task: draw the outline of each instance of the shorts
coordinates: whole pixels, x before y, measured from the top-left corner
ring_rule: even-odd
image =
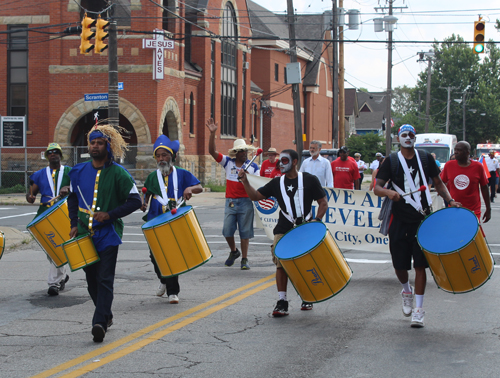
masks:
[[[278,242],[284,235],[285,234],[278,234],[274,235],[273,245],[271,247],[272,260],[274,264],[275,264],[277,268],[282,268],[282,266],[279,259],[275,256],[274,251],[275,251],[275,247]]]
[[[393,217],[389,230],[389,246],[394,269],[399,270],[411,270],[411,262],[413,257],[413,267],[415,268],[422,267],[427,268],[428,264],[421,248],[417,241],[416,235],[420,223],[404,223]]]
[[[240,239],[249,239],[254,237],[253,223],[254,221],[254,209],[252,201],[247,197],[242,198],[226,198],[223,228],[223,237],[234,237],[237,228],[239,231]],[[230,206],[231,202],[234,206]]]

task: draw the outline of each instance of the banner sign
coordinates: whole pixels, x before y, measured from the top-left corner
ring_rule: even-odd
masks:
[[[328,209],[323,220],[341,250],[356,250],[376,252],[389,252],[389,238],[379,233],[380,223],[378,216],[384,198],[376,196],[372,191],[324,188],[328,203]],[[261,201],[254,201],[255,212],[258,226],[262,226],[269,238],[273,240],[273,230],[278,221],[280,208],[276,199],[272,197]],[[253,175],[247,175],[250,184],[257,189],[265,185],[271,179]],[[433,207],[435,211],[443,206],[436,193],[430,193],[433,197]],[[313,202],[312,213],[315,218],[317,202]]]

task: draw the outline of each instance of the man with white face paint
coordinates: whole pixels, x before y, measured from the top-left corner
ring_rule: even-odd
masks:
[[[439,195],[455,207],[460,207],[461,204],[452,199],[446,187],[441,180],[437,166],[433,157],[427,152],[415,150],[415,129],[408,123],[399,128],[398,137],[401,147],[400,151],[385,159],[378,172],[374,192],[377,196],[390,198],[393,202],[391,220],[388,233],[391,256],[396,275],[402,286],[401,296],[404,316],[412,316],[411,327],[420,328],[424,326],[424,319],[423,300],[426,284],[426,269],[428,265],[416,238],[418,228],[425,216],[430,214],[432,202],[429,189],[429,178],[431,178]],[[414,287],[410,285],[408,272],[411,268],[412,258],[415,271],[415,282]],[[427,190],[402,197],[404,193],[412,192],[424,185]],[[383,188],[390,179],[392,181],[388,188]],[[414,296],[417,303],[413,305]]]
[[[300,168],[300,172],[307,172],[314,175],[319,178],[320,184],[324,187],[333,188],[333,177],[329,160],[321,156],[320,153],[322,146],[321,142],[314,140],[310,142],[309,152],[310,150],[311,157],[304,160]]]
[[[281,209],[278,222],[273,231],[274,241],[271,249],[273,261],[276,265],[276,280],[279,298],[276,306],[273,311],[273,317],[280,317],[288,315],[287,284],[288,278],[278,259],[274,256],[274,248],[281,237],[297,225],[309,221],[321,221],[328,207],[325,193],[317,177],[306,172],[297,172],[298,155],[296,151],[289,149],[282,151],[280,155],[280,168],[283,176],[274,178],[265,185],[257,190],[250,185],[244,171],[240,170],[239,177],[251,201],[258,201],[272,197],[276,198]],[[312,203],[314,199],[318,204],[315,218],[312,217]],[[301,310],[309,310],[313,307],[311,303],[302,302]],[[285,196],[289,197],[288,206],[283,199]],[[301,182],[303,190],[297,190]],[[305,214],[300,213],[302,207]]]

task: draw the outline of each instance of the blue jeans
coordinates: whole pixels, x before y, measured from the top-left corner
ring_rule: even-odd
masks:
[[[237,228],[239,229],[240,239],[249,239],[254,237],[253,223],[254,219],[254,210],[252,201],[247,197],[242,198],[226,198],[223,231],[223,237],[234,237]],[[231,202],[233,205],[231,208]]]
[[[101,260],[84,268],[85,273],[88,286],[88,291],[96,308],[93,316],[92,325],[100,324],[106,331],[108,323],[113,317],[111,309],[113,298],[113,289],[117,256],[118,250],[118,246],[112,246],[97,252]]]

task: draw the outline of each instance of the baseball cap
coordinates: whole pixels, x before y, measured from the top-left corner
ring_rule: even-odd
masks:
[[[339,152],[343,152],[347,153],[348,152],[348,148],[345,146],[341,146],[343,147],[340,147],[338,152],[341,153]]]

